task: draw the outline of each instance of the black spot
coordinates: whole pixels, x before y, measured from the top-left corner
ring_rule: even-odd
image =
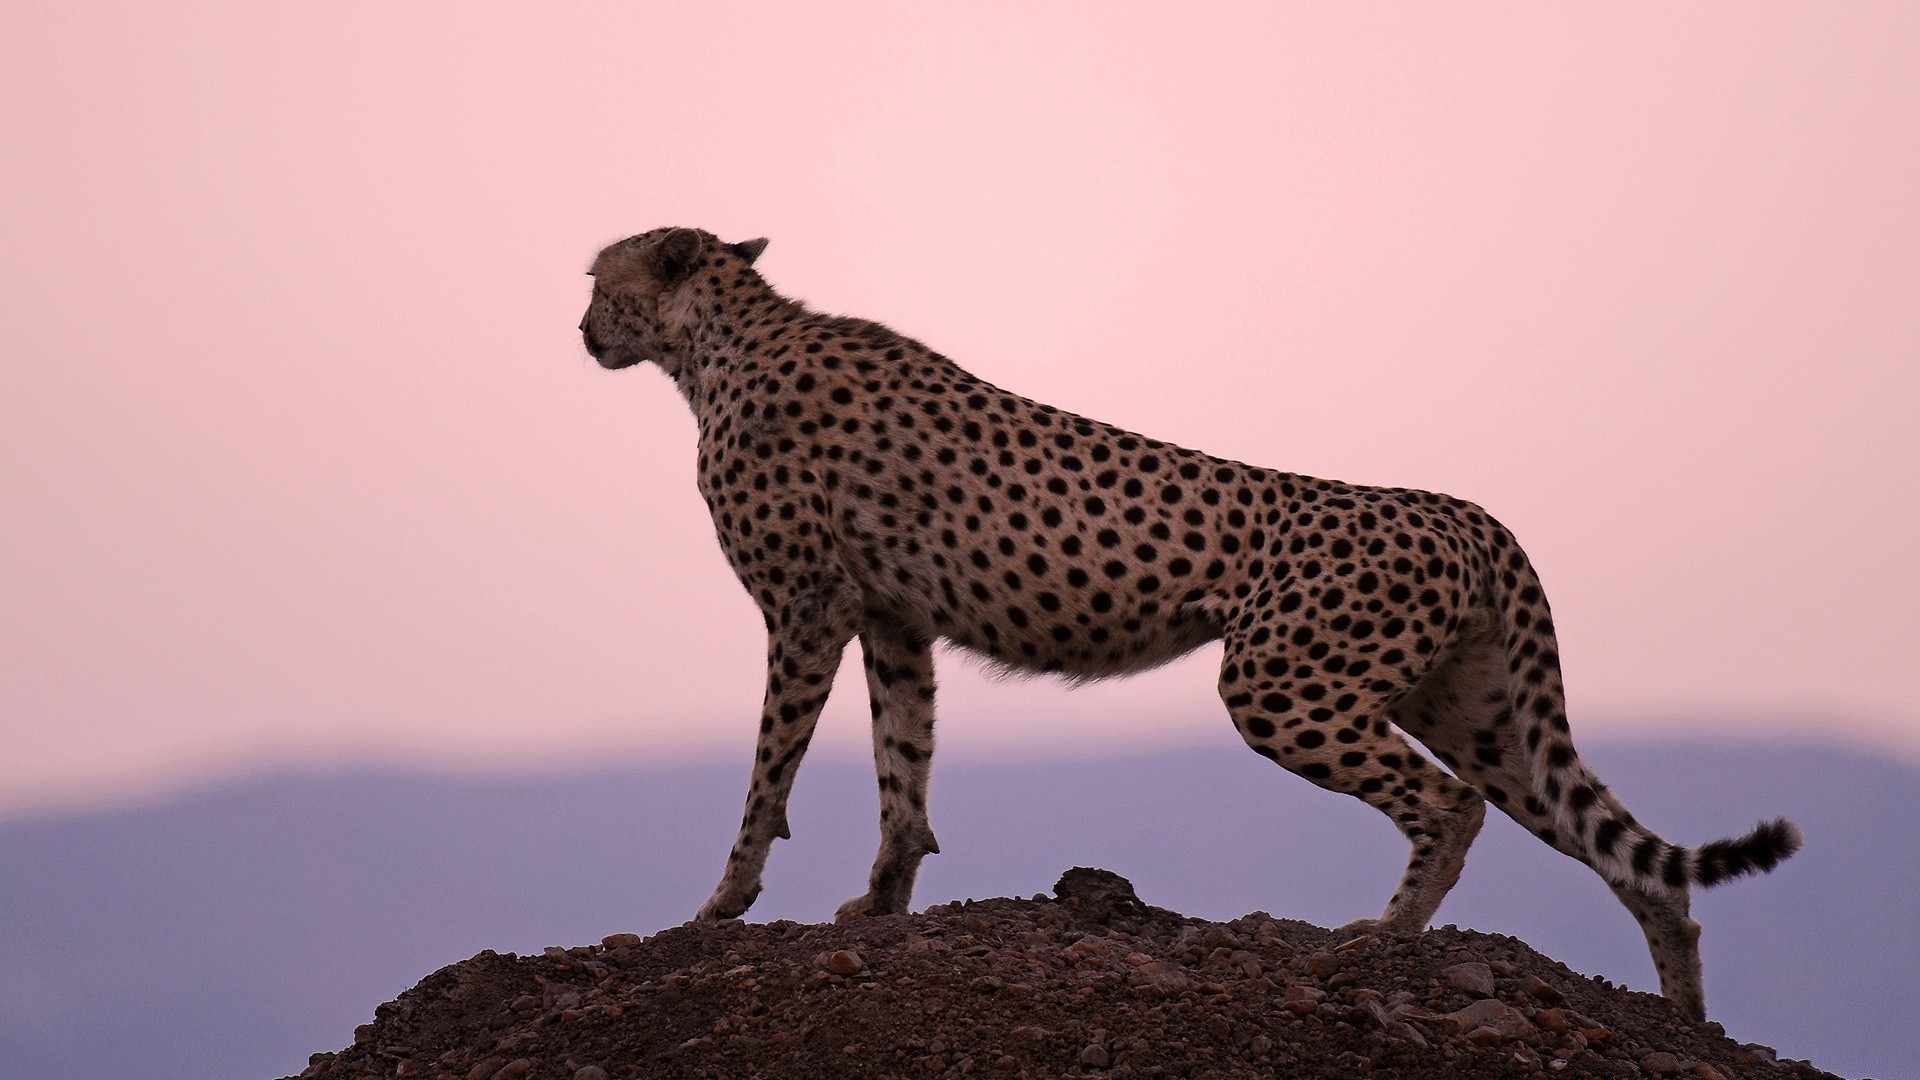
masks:
[[[1596,827],[1594,837],[1594,846],[1597,853],[1603,855],[1609,855],[1625,830],[1625,825],[1617,819],[1607,819]]]

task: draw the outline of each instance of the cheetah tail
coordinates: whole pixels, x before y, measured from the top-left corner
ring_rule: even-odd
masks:
[[[1803,843],[1803,834],[1794,823],[1785,819],[1775,819],[1760,824],[1745,836],[1714,841],[1691,849],[1686,873],[1691,882],[1704,886],[1712,886],[1747,874],[1769,872],[1800,849]]]
[[[1519,725],[1530,757],[1532,789],[1527,810],[1552,822],[1541,837],[1584,860],[1614,885],[1654,893],[1683,889],[1690,884],[1709,886],[1748,874],[1769,871],[1801,848],[1803,837],[1797,826],[1783,818],[1765,822],[1744,836],[1713,841],[1693,849],[1669,843],[1638,822],[1581,760],[1572,743],[1551,616],[1535,572],[1516,545],[1510,545],[1496,602],[1504,611],[1512,714]]]

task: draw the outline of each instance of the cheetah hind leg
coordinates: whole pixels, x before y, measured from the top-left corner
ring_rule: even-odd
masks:
[[[1296,700],[1286,681],[1255,680],[1251,687],[1237,675],[1243,670],[1264,670],[1269,655],[1228,641],[1220,689],[1238,730],[1255,751],[1326,789],[1352,795],[1388,815],[1413,846],[1403,879],[1379,918],[1358,920],[1340,928],[1345,933],[1413,934],[1424,930],[1464,868],[1466,853],[1484,821],[1485,803],[1479,791],[1458,781],[1422,756],[1384,719],[1394,695],[1369,691],[1340,701],[1338,709]]]
[[[926,798],[933,744],[934,675],[930,642],[891,623],[872,623],[860,636],[873,717],[873,748],[879,789],[881,842],[866,892],[842,904],[836,914],[836,921],[906,912],[922,858],[939,850],[928,820]]]
[[[1520,732],[1513,719],[1500,624],[1491,620],[1468,628],[1415,691],[1394,705],[1393,718],[1398,726],[1425,744],[1463,779],[1485,793],[1496,806],[1555,850],[1591,865],[1584,842],[1557,826],[1550,811],[1532,797]],[[1704,1019],[1704,999],[1698,942],[1700,927],[1689,915],[1689,893],[1684,886],[1659,895],[1613,884],[1613,892],[1637,921],[1649,945],[1664,996],[1693,1019]]]

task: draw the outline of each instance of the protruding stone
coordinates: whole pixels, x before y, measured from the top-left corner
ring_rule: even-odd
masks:
[[[609,934],[601,940],[602,947],[608,950],[637,947],[642,943],[642,939],[638,934],[626,932]]]
[[[1682,1068],[1680,1061],[1675,1055],[1662,1051],[1655,1051],[1643,1056],[1640,1061],[1641,1069],[1656,1076],[1678,1074]]]
[[[1467,1032],[1465,1038],[1470,1042],[1483,1047],[1498,1045],[1506,1039],[1505,1035],[1500,1031],[1488,1026],[1479,1026]]]
[[[1380,1001],[1366,998],[1362,1003],[1362,1008],[1380,1027],[1391,1035],[1413,1043],[1423,1049],[1427,1048],[1429,1044],[1423,1035],[1416,1029],[1403,1021],[1390,1016]]]
[[[1565,997],[1560,991],[1537,976],[1530,974],[1522,978],[1518,988],[1535,1000],[1550,1006],[1558,1006],[1565,1003]]]
[[[1142,915],[1148,907],[1138,898],[1130,881],[1112,872],[1096,868],[1074,867],[1065,872],[1054,886],[1054,892],[1062,901],[1079,910],[1108,915]]]
[[[1534,1027],[1519,1011],[1497,1000],[1489,998],[1477,1001],[1459,1011],[1436,1018],[1450,1023],[1461,1030],[1469,1032],[1478,1027],[1490,1028],[1506,1038],[1517,1039],[1529,1033]]]
[[[1111,1057],[1107,1048],[1098,1044],[1090,1044],[1081,1051],[1078,1058],[1079,1063],[1085,1067],[1103,1069],[1107,1068],[1111,1063]]]
[[[1287,987],[1283,993],[1282,1007],[1295,1014],[1304,1016],[1313,1015],[1319,1011],[1319,1002],[1326,996],[1325,992],[1313,987],[1295,985]]]
[[[831,973],[842,976],[851,976],[865,969],[865,961],[853,950],[838,950],[829,954],[825,960],[825,965]]]
[[[1470,962],[1452,965],[1442,970],[1441,975],[1449,985],[1482,998],[1491,998],[1494,993],[1493,975],[1489,966],[1485,963]]]

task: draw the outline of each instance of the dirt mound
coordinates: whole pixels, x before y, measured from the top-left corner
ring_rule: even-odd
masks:
[[[1825,1077],[1806,1063],[1778,1062],[1767,1047],[1734,1044],[1717,1024],[1688,1022],[1659,998],[1576,974],[1511,938],[1444,927],[1407,940],[1368,935],[1341,941],[1332,931],[1258,912],[1224,924],[1189,918],[1139,902],[1127,881],[1104,871],[1074,869],[1056,885],[1056,896],[951,903],[917,914],[830,925],[720,923],[676,927],[646,939],[618,934],[599,944],[522,957],[488,952],[438,971],[379,1010],[344,1052],[315,1055],[304,1078],[394,1077],[469,1080],[611,1080],[615,1078],[1066,1077],[1396,1077],[1444,1080],[1532,1076]]]

